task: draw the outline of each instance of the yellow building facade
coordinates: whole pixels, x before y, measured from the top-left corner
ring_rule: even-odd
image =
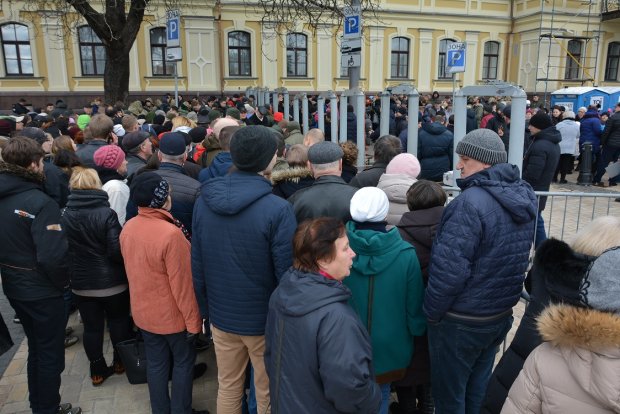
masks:
[[[451,42],[466,42],[467,71],[456,75],[457,86],[471,85],[491,80],[503,80],[520,85],[528,92],[552,91],[562,87],[579,85],[620,86],[620,19],[600,22],[600,1],[596,1],[593,12],[585,2],[577,0],[379,0],[380,10],[377,16],[365,16],[362,43],[361,88],[373,93],[399,83],[411,83],[421,92],[439,91],[445,93],[452,91],[452,78],[445,73],[445,48]],[[198,6],[196,2],[181,8],[181,43],[184,58],[177,65],[180,94],[242,93],[247,87],[286,88],[290,91],[313,91],[344,90],[349,86],[346,71],[341,68],[340,35],[335,25],[323,25],[313,32],[301,22],[288,33],[278,33],[267,24],[262,24],[260,15],[240,1],[207,0]],[[99,40],[76,14],[73,30],[67,32],[61,15],[48,11],[26,11],[19,1],[2,0],[0,14],[0,99],[12,99],[18,96],[62,97],[68,94],[102,96],[105,55]],[[162,5],[155,0],[149,6],[131,53],[130,96],[158,95],[174,90],[173,63],[167,61],[165,50],[166,13]],[[541,40],[542,33],[552,33],[549,37]]]

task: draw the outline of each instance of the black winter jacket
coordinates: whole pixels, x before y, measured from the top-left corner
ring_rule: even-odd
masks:
[[[615,147],[616,148],[620,147],[620,112],[616,112],[606,122],[604,131],[602,132],[601,139],[601,144],[605,146]]]
[[[446,127],[439,123],[426,123],[419,129],[418,136],[418,157],[421,167],[421,172],[419,178],[439,182],[443,181],[443,174],[452,169],[453,149],[453,135]]]
[[[530,184],[535,191],[548,191],[560,157],[560,149],[559,144],[561,140],[561,133],[553,126],[543,130],[532,136],[532,140],[524,156],[522,178]],[[540,197],[539,207],[539,211],[543,211],[545,207],[547,197]]]
[[[84,167],[96,169],[98,168],[94,162],[94,154],[97,150],[103,146],[107,145],[107,141],[99,139],[94,139],[83,144],[76,152],[76,154],[84,166]]]
[[[375,382],[372,364],[372,352],[368,334],[354,310],[347,303],[351,296],[350,290],[340,282],[314,273],[307,273],[291,268],[282,278],[279,285],[271,296],[265,335],[265,364],[269,380],[272,414],[338,414],[342,413],[373,414],[378,412],[381,399],[379,387]]]
[[[69,177],[57,166],[46,160],[44,163],[44,172],[45,176],[44,187],[44,191],[58,204],[61,209],[66,205],[69,193]]]
[[[299,190],[287,199],[292,204],[298,224],[308,219],[312,219],[325,216],[338,218],[345,222],[351,219],[350,210],[350,200],[358,189],[347,184],[340,176],[320,176],[312,186]]]
[[[346,113],[347,135],[347,140],[350,141],[357,143],[357,122],[355,113],[351,112]]]
[[[107,193],[102,190],[72,190],[67,205],[62,214],[62,224],[67,234],[69,245],[69,259],[71,283],[72,289],[81,290],[90,290],[105,289],[128,283],[121,253],[119,239],[121,227],[116,214],[110,207]]]
[[[270,178],[273,186],[273,194],[286,199],[293,195],[298,190],[311,186],[315,180],[310,170],[306,168],[295,167],[276,171],[273,171]]]
[[[536,317],[551,303],[550,291],[554,291],[554,286],[559,286],[566,283],[554,283],[561,280],[570,281],[567,285],[575,284],[574,295],[579,293],[579,284],[588,268],[592,258],[576,253],[564,242],[554,239],[550,239],[543,242],[537,250],[534,259],[534,264],[528,275],[525,286],[530,295],[530,301],[527,306],[520,324],[510,345],[495,368],[488,385],[486,399],[481,414],[500,413],[509,391],[530,353],[543,342],[537,329]]]
[[[385,172],[387,165],[388,164],[380,162],[376,162],[371,166],[366,168],[362,171],[356,174],[351,180],[349,184],[354,187],[358,188],[369,187],[376,187],[378,184],[380,178]]]
[[[171,190],[172,205],[170,213],[182,223],[191,234],[192,229],[192,218],[194,205],[200,194],[200,182],[188,176],[182,167],[172,163],[162,162],[156,172],[169,183]]]
[[[69,280],[67,265],[67,239],[60,223],[60,210],[56,202],[43,192],[41,175],[15,165],[0,162],[0,215],[2,222],[0,229],[0,269],[3,287],[6,296],[12,299],[27,301],[56,297],[60,297]]]

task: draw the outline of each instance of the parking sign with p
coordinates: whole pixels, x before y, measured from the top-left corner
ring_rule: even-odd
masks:
[[[166,33],[167,37],[167,41],[166,43],[168,47],[176,47],[180,46],[180,15],[179,10],[169,10],[167,13],[167,28]]]
[[[454,73],[465,72],[466,43],[452,43],[447,46],[446,57],[446,73]]]

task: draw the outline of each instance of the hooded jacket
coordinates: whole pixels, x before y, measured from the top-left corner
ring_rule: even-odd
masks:
[[[110,207],[107,193],[102,190],[73,190],[69,197],[67,205],[62,214],[62,224],[67,236],[69,244],[69,258],[71,281],[71,288],[77,290],[92,290],[112,288],[127,283],[119,239],[121,227],[116,214]]]
[[[399,222],[403,214],[409,211],[407,204],[407,191],[417,180],[405,174],[386,174],[388,173],[382,175],[377,186],[377,187],[385,192],[389,201],[389,210],[386,220],[388,224],[394,226]]]
[[[616,111],[606,122],[604,131],[602,132],[601,139],[601,144],[607,146],[616,148],[620,147],[620,111]]]
[[[285,140],[285,145],[290,146],[297,144],[303,144],[303,135],[301,132],[301,128],[299,122],[295,121],[290,121],[287,128],[288,135]]]
[[[347,140],[350,141],[357,142],[357,120],[356,116],[354,112],[347,112],[346,116],[347,132]]]
[[[543,130],[532,136],[532,140],[525,154],[523,162],[523,179],[529,183],[535,191],[549,191],[550,185],[560,158],[560,148],[559,144],[562,139],[560,132],[553,126]],[[540,197],[539,211],[543,211],[545,207],[547,197]]]
[[[276,414],[296,413],[301,414],[342,414],[346,413],[373,414],[378,412],[381,400],[380,390],[375,381],[372,364],[372,352],[368,333],[353,310],[346,302],[352,297],[349,289],[340,282],[314,273],[307,273],[291,268],[283,277],[270,299],[265,342],[265,365],[270,381],[271,413]]]
[[[600,118],[596,109],[588,110],[580,122],[580,141],[579,139],[580,149],[587,142],[592,143],[592,148],[593,154],[597,154],[599,152],[601,143],[600,139],[602,134]]]
[[[356,253],[350,275],[344,282],[349,287],[353,296],[350,302],[368,331],[372,342],[374,368],[378,383],[388,383],[401,378],[410,362],[413,350],[413,337],[422,335],[426,328],[425,320],[422,310],[424,290],[419,263],[412,245],[403,241],[397,229],[393,228],[386,233],[378,231],[357,228],[357,223],[349,221],[346,226],[351,249]]]
[[[298,190],[311,186],[315,180],[313,176],[312,171],[306,168],[296,167],[289,168],[272,172],[271,177],[273,188],[273,194],[286,199],[292,196]]]
[[[292,265],[292,241],[296,223],[291,204],[272,194],[271,183],[259,174],[240,171],[236,171],[228,175],[212,179],[202,184],[201,194],[194,207],[192,249],[192,271],[199,304],[203,316],[209,315],[211,323],[220,330],[240,335],[263,335],[266,321],[269,298],[282,275]],[[209,310],[207,314],[207,296]]]
[[[60,223],[60,210],[56,202],[42,191],[43,176],[21,167],[0,161],[0,216],[3,220],[0,229],[0,269],[4,293],[8,298],[25,301],[43,299],[61,296],[69,281],[67,263],[67,239]]]
[[[226,151],[222,151],[215,156],[210,164],[207,168],[204,168],[200,171],[198,179],[200,183],[204,183],[206,181],[211,178],[223,176],[227,174],[233,165],[231,156],[230,152]]]
[[[534,233],[537,205],[536,196],[530,185],[520,179],[517,166],[502,162],[456,182],[463,191],[445,209],[433,246],[429,271],[429,279],[424,302],[424,311],[430,321],[440,321],[447,312],[476,316],[487,316],[496,315],[511,309],[519,299]]]
[[[530,295],[530,299],[510,346],[504,353],[495,368],[489,382],[485,402],[481,414],[499,414],[504,404],[511,386],[514,382],[531,352],[543,342],[541,337],[536,328],[536,319],[551,301],[550,293],[556,290],[555,286],[565,285],[570,286],[569,280],[581,281],[590,265],[591,258],[574,252],[566,243],[555,239],[548,239],[539,246],[534,257],[534,263],[525,282],[525,286]]]
[[[527,360],[523,369],[512,387],[502,410],[502,414],[546,413],[551,414],[608,414],[620,412],[620,335],[620,317],[616,314],[565,305],[553,305],[545,310],[538,319],[538,329],[545,342],[534,350]]]
[[[418,136],[418,158],[421,168],[421,172],[418,178],[439,182],[443,181],[443,174],[452,169],[453,147],[454,136],[446,127],[439,123],[425,123],[419,131]]]

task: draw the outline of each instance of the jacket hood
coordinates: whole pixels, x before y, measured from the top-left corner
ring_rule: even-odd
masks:
[[[464,190],[471,187],[477,187],[489,193],[511,216],[514,222],[523,224],[534,220],[537,214],[538,206],[536,196],[531,186],[519,177],[519,171],[517,167],[511,164],[505,163],[501,163],[490,167],[464,179],[457,179],[457,185]]]
[[[110,207],[108,199],[108,194],[102,190],[72,190],[68,197],[67,203],[66,207],[70,209],[94,208],[97,207]]]
[[[295,131],[301,131],[301,127],[299,122],[295,121],[292,121],[288,123],[287,128],[286,128],[289,133]]]
[[[428,209],[408,212],[403,214],[400,221],[396,227],[406,233],[412,238],[429,249],[432,247],[432,242],[445,207],[443,206],[436,206]],[[429,233],[430,238],[418,237],[418,232]]]
[[[345,285],[338,281],[326,278],[321,275],[313,273],[308,273],[292,268],[284,274],[278,287],[279,294],[274,296],[274,304],[279,310],[285,314],[293,316],[303,316],[317,309],[332,303],[341,302],[345,303],[351,298],[351,292]]]
[[[221,146],[219,141],[212,132],[203,140],[202,145],[206,150],[221,150]]]
[[[555,144],[559,144],[562,139],[561,134],[554,125],[541,131],[532,137],[536,140],[545,140],[550,141]]]
[[[583,119],[590,118],[596,118],[600,119],[599,112],[594,109],[590,110],[588,110],[584,115]]]
[[[370,230],[357,230],[354,221],[349,221],[346,225],[347,233],[351,249],[357,254],[353,261],[353,268],[362,269],[364,274],[377,274],[382,272],[393,263],[402,251],[413,247],[409,244],[403,241],[397,229],[393,228],[386,233]]]
[[[377,187],[385,192],[390,202],[394,202],[402,204],[407,204],[407,192],[411,185],[417,181],[416,179],[404,174],[390,174],[384,173],[380,178]]]
[[[433,123],[423,123],[422,125],[422,129],[430,134],[435,135],[440,135],[446,131],[447,131],[447,128],[443,125],[439,123],[435,122],[431,122]]]
[[[611,353],[620,358],[620,317],[614,314],[593,309],[581,308],[563,304],[548,306],[537,319],[538,329],[543,339],[555,346],[571,348],[579,348],[601,354]]]
[[[307,168],[296,167],[284,169],[271,172],[271,181],[273,184],[277,184],[283,181],[290,180],[298,183],[300,179],[308,177],[313,177],[312,171]]]
[[[42,185],[45,177],[41,174],[19,166],[0,161],[0,198],[2,198],[27,191],[33,189],[42,189]]]
[[[237,171],[228,175],[211,179],[202,184],[201,189],[201,198],[211,210],[220,215],[235,215],[259,199],[272,193],[272,187],[269,181],[257,174]]]

